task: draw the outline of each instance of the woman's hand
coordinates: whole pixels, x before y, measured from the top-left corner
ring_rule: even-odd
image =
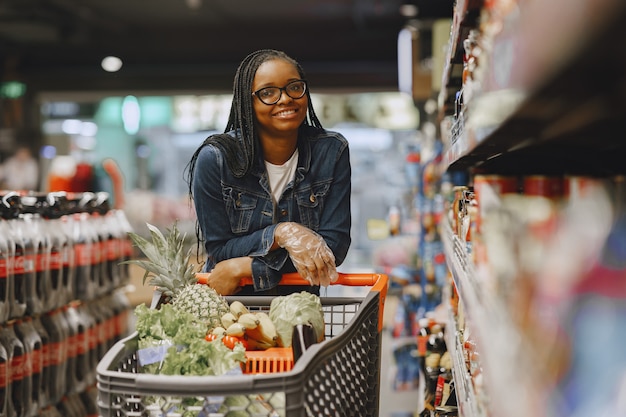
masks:
[[[308,228],[297,223],[291,222],[286,222],[278,225],[275,230],[275,239],[277,244],[287,250],[294,265],[301,276],[313,285],[327,286],[338,279],[334,255],[324,240],[320,235]]]
[[[232,295],[239,289],[239,285],[241,278],[252,276],[252,258],[248,257],[239,257],[225,260],[218,263],[215,266],[211,271],[207,279],[207,284],[222,295]]]

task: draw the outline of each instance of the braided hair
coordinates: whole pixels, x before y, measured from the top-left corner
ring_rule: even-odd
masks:
[[[281,51],[270,49],[263,49],[251,53],[242,60],[235,74],[233,85],[233,97],[228,120],[224,133],[212,135],[205,139],[192,156],[186,168],[189,197],[192,198],[193,176],[198,156],[202,148],[210,144],[215,146],[223,152],[228,166],[235,177],[242,177],[248,173],[261,150],[255,125],[252,90],[254,78],[259,66],[265,62],[278,59],[291,63],[295,66],[301,79],[306,80],[304,70],[297,61]],[[307,88],[308,108],[307,116],[300,127],[301,132],[307,125],[322,129],[323,128],[313,108],[309,90]],[[196,226],[196,233],[199,243],[201,239],[198,223]]]
[[[289,62],[296,67],[301,79],[305,79],[305,72],[299,63],[282,51],[270,49],[263,49],[249,54],[240,64],[236,72],[233,85],[233,97],[229,116],[224,133],[209,136],[196,150],[187,166],[189,191],[190,195],[192,190],[193,174],[198,155],[201,149],[208,144],[216,145],[224,154],[228,165],[234,176],[241,177],[248,173],[260,149],[256,129],[253,105],[252,88],[254,77],[259,66],[267,61],[279,59]],[[309,92],[307,88],[308,108],[307,117],[301,126],[311,126],[323,128],[313,108]],[[234,137],[226,132],[234,132]]]

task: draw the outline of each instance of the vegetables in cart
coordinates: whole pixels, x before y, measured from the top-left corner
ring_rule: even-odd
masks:
[[[246,360],[244,345],[236,346],[231,349],[218,340],[210,342],[205,339],[206,329],[205,325],[196,319],[194,315],[177,309],[169,304],[163,304],[160,309],[151,309],[141,304],[135,308],[136,322],[136,328],[138,335],[138,359],[142,371],[147,373],[173,375],[222,375],[240,366]]]
[[[278,334],[275,326],[267,313],[263,311],[257,311],[251,312],[241,301],[235,300],[229,305],[230,311],[221,316],[221,326],[214,328],[207,337],[211,339],[215,336],[221,336],[224,343],[228,346],[235,342],[233,338],[241,340],[248,350],[264,350],[278,346]]]
[[[221,316],[230,310],[227,302],[222,296],[209,286],[197,283],[194,265],[190,263],[191,247],[185,252],[185,235],[181,234],[175,222],[173,227],[167,230],[166,236],[156,227],[147,223],[151,236],[150,241],[133,232],[129,232],[129,237],[148,259],[129,260],[124,263],[135,264],[145,269],[143,283],[150,279],[148,283],[163,294],[166,302],[171,304],[175,309],[189,312],[206,323],[209,329],[219,326],[221,322]]]
[[[175,308],[169,304],[163,304],[160,309],[151,309],[141,303],[135,309],[138,344],[137,357],[143,373],[170,375],[218,376],[240,371],[241,363],[246,361],[244,345],[236,344],[231,349],[219,340],[208,341],[204,338],[207,326],[192,314]],[[148,407],[155,406],[160,410],[163,404],[170,404],[167,415],[174,414],[192,417],[200,415],[190,409],[205,407],[205,399],[193,397],[180,398],[155,396],[146,396],[143,400]],[[223,407],[218,401],[217,407]],[[230,402],[236,400],[227,398]]]
[[[388,280],[385,275],[376,275],[377,279],[372,291],[360,303],[354,296],[344,300],[322,298],[324,314],[332,324],[324,336],[332,339],[332,343],[318,345],[301,358],[298,365],[282,373],[287,354],[274,356],[273,352],[244,352],[247,359],[242,375],[234,377],[228,375],[187,378],[140,374],[137,357],[137,335],[118,341],[98,365],[98,381],[99,409],[103,417],[113,417],[121,414],[166,417],[251,416],[322,415],[330,413],[334,415],[377,416],[379,402],[381,314],[383,310]],[[248,308],[252,311],[268,311],[273,298],[259,297]],[[249,358],[257,358],[264,368],[259,371],[247,367],[254,363]],[[334,332],[335,326],[353,326],[355,332]],[[263,359],[278,360],[277,366],[267,366]],[[357,276],[355,282],[372,282],[369,278],[361,279]],[[281,353],[286,353],[290,348],[280,348]],[[223,343],[216,341],[207,343]]]
[[[300,324],[310,324],[314,329],[319,343],[325,339],[325,329],[324,314],[320,297],[314,294],[304,291],[283,296],[279,296],[272,300],[270,306],[269,317],[276,327],[279,339],[279,344],[284,347],[291,347],[294,327]]]

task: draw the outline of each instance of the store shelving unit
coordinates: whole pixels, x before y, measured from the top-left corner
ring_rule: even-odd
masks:
[[[444,158],[444,165],[449,169],[465,169],[478,167],[492,171],[526,173],[532,171],[593,174],[623,172],[624,141],[618,139],[626,118],[625,83],[626,75],[626,49],[621,45],[626,36],[626,4],[618,0],[556,0],[523,5],[523,10],[511,25],[494,37],[481,93],[465,104],[464,124],[452,140]],[[459,89],[462,64],[461,38],[469,31],[463,27],[464,22],[476,22],[475,18],[462,18],[456,16],[475,16],[481,2],[458,2],[452,29],[448,56],[443,77],[443,87],[439,98],[442,118],[454,114],[454,91]]]
[[[446,345],[451,355],[452,361],[452,374],[455,385],[458,407],[461,415],[468,416],[482,417],[486,416],[483,404],[480,403],[480,399],[476,394],[471,376],[467,369],[465,356],[462,341],[461,343],[462,333],[455,327],[456,318],[451,307],[448,307],[448,319],[449,326],[455,331],[445,331],[445,337]],[[444,288],[444,299],[450,299],[450,287]],[[446,245],[451,245],[451,240],[446,238]],[[459,282],[458,275],[454,281]],[[451,270],[456,266],[450,265]]]
[[[444,67],[442,90],[439,96],[440,118],[454,119],[442,162],[442,170],[519,175],[537,174],[550,175],[582,175],[602,177],[626,174],[626,142],[623,131],[626,120],[626,48],[621,44],[626,37],[626,3],[621,0],[555,0],[548,2],[511,2],[517,9],[509,12],[501,29],[490,40],[482,60],[480,89],[465,104],[461,115],[455,105],[455,94],[462,87],[463,42],[472,27],[479,27],[486,1],[458,0],[454,11],[449,48]],[[536,398],[535,365],[527,353],[527,342],[517,330],[504,302],[485,290],[482,284],[490,280],[488,267],[481,271],[475,267],[465,245],[443,221],[441,233],[448,265],[472,330],[478,341],[484,385],[476,386],[469,376],[463,353],[462,330],[457,329],[454,315],[450,310],[447,337],[447,344],[454,360],[454,373],[461,416],[521,416],[539,415],[536,402],[512,401],[516,398]]]
[[[475,270],[468,253],[466,244],[457,237],[446,222],[442,222],[442,237],[449,267],[456,287],[461,297],[473,333],[479,342],[478,349],[482,371],[485,375],[485,382],[475,386],[475,379],[468,373],[461,333],[457,329],[454,317],[450,314],[447,327],[455,331],[447,331],[447,345],[453,359],[455,384],[461,417],[485,417],[491,415],[490,410],[498,410],[511,417],[520,417],[536,415],[535,404],[529,403],[521,407],[514,398],[524,394],[534,383],[534,365],[525,353],[529,351],[526,343],[516,331],[508,310],[501,301],[483,290],[481,283],[482,276],[488,272]],[[497,397],[483,394],[484,390],[493,392],[497,390]],[[511,409],[508,404],[516,404]]]

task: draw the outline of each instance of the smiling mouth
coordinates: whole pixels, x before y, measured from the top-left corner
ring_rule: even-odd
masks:
[[[289,116],[293,115],[297,113],[297,109],[289,109],[291,110],[286,110],[278,112],[279,113],[274,114],[275,117],[282,117]]]

